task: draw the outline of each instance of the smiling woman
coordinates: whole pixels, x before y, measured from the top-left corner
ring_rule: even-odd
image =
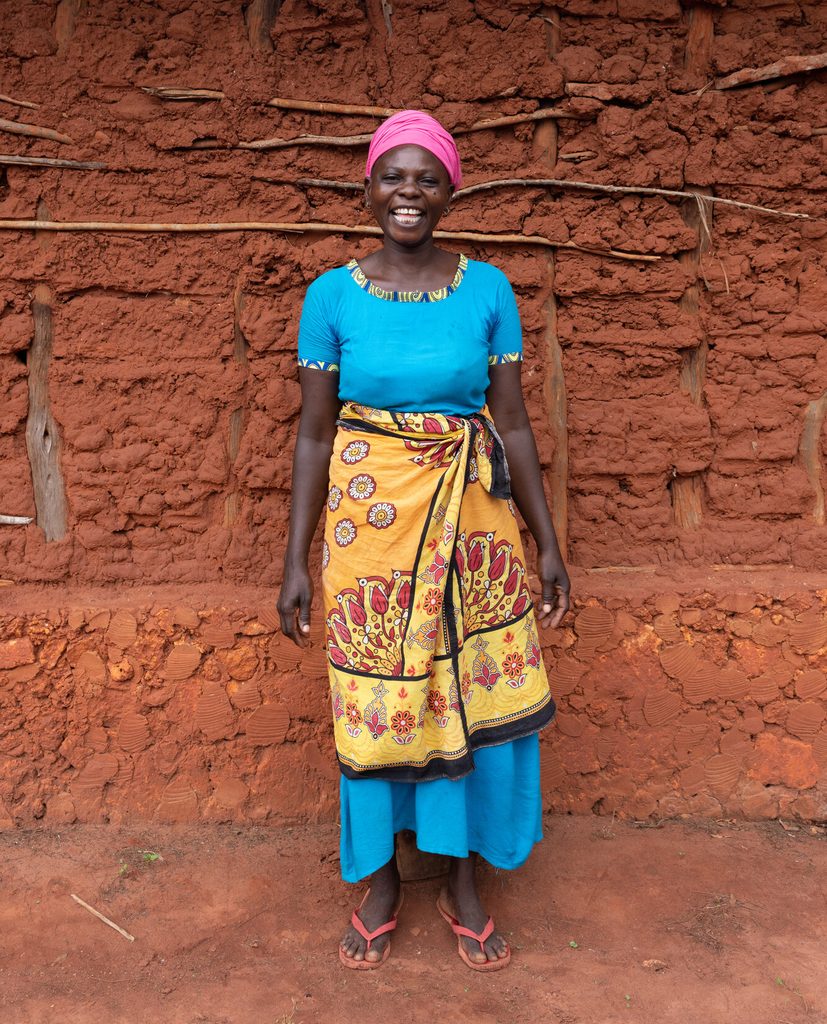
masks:
[[[500,869],[518,867],[541,836],[538,732],[555,714],[541,653],[514,504],[537,541],[542,597],[540,624],[558,626],[569,606],[569,583],[543,493],[538,459],[520,388],[521,330],[515,297],[506,276],[494,266],[436,248],[432,234],[461,181],[460,158],[452,136],[427,113],[406,110],[384,121],[373,137],[366,166],[365,201],[384,232],[382,249],[319,276],[308,288],[298,333],[302,410],[294,458],[291,518],[279,606],[283,632],[305,644],[313,589],[307,566],[308,549],[322,508],[327,504],[322,583],[334,731],[341,774],[341,867],[347,882],[370,877],[370,886],[339,947],[344,966],[368,970],[385,962],[402,897],[393,839],[400,830],[415,831],[419,848],[453,858],[447,884],[437,909],[458,936],[458,955],[474,970],[497,970],[510,963],[511,950],[483,909],[476,889],[474,857],[478,854]]]

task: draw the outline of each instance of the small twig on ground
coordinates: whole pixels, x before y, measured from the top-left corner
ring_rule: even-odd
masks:
[[[44,139],[55,142],[72,144],[73,140],[69,137],[52,129],[20,122],[0,119],[0,131],[24,136]]]
[[[6,515],[0,514],[0,525],[25,525],[31,522],[33,517],[12,515]]]
[[[83,900],[72,892],[70,897],[100,920],[118,932],[123,936],[130,941],[135,941],[135,937],[122,928]]]

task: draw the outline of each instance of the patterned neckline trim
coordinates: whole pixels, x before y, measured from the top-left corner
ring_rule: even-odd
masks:
[[[370,295],[386,301],[401,302],[435,302],[445,299],[455,292],[461,283],[468,265],[468,257],[460,253],[456,272],[453,279],[449,285],[432,291],[403,291],[385,290],[375,284],[366,276],[355,258],[351,259],[346,266],[356,284]]]

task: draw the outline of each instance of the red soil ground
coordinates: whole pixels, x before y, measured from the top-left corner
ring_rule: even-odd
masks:
[[[18,1024],[117,1024],[139,1020],[169,1024],[372,1024],[389,1020],[491,1023],[516,1022],[683,1024],[813,1024],[827,1020],[824,895],[827,884],[826,831],[820,827],[718,823],[644,826],[585,817],[547,818],[547,837],[526,866],[511,875],[484,868],[483,885],[488,904],[515,948],[511,969],[489,976],[471,973],[456,957],[454,940],[433,907],[439,880],[408,883],[405,905],[388,964],[372,974],[344,971],[336,957],[336,943],[358,891],[339,882],[336,828],[330,825],[282,830],[227,826],[69,827],[62,831],[17,831],[0,834],[4,897],[0,914],[3,1021]],[[136,936],[131,943],[72,901],[74,892]]]

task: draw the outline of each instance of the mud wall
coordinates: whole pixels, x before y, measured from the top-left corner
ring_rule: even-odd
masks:
[[[0,526],[1,793],[7,820],[159,814],[301,819],[308,785],[318,790],[312,814],[333,814],[335,786],[318,655],[307,666],[285,655],[271,616],[288,511],[289,459],[299,400],[295,368],[295,327],[303,290],[316,274],[376,245],[358,236],[257,233],[130,235],[3,230],[0,264],[0,514],[35,517],[29,526]],[[456,244],[506,270],[518,294],[525,331],[525,387],[558,530],[573,570],[578,617],[546,645],[562,715],[546,736],[545,786],[552,807],[627,813],[824,814],[824,578],[825,329],[827,225],[675,197],[516,187],[459,197],[445,228],[541,235],[559,246]],[[272,96],[429,108],[449,126],[550,106],[568,116],[461,136],[466,182],[539,177],[683,190],[810,214],[824,210],[825,72],[811,71],[727,90],[711,83],[742,68],[827,49],[824,5],[750,1],[692,5],[642,0],[574,0],[558,4],[277,2],[6,3],[1,7],[0,94],[39,105],[37,109],[0,102],[0,116],[52,128],[70,141],[42,140],[0,130],[0,153],[105,163],[92,171],[0,164],[0,218],[176,222],[261,220],[366,223],[357,193],[295,182],[306,178],[359,182],[364,148],[303,147],[257,152],[237,147],[254,138],[370,132],[376,120],[273,110]],[[223,91],[223,99],[171,103],[140,87],[195,86]],[[630,261],[571,248],[645,252],[658,260]]]

